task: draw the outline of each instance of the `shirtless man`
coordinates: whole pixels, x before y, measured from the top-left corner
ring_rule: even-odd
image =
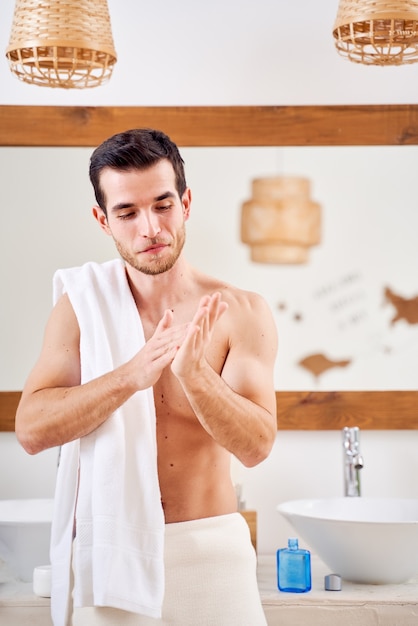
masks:
[[[185,226],[191,210],[191,191],[186,185],[181,155],[167,136],[160,132],[142,128],[113,136],[94,151],[89,170],[97,202],[92,212],[101,229],[112,237],[123,264],[123,271],[142,323],[146,343],[130,358],[113,369],[88,380],[83,379],[80,352],[80,324],[70,296],[65,292],[56,302],[47,325],[41,354],[25,385],[16,417],[16,433],[23,447],[31,454],[93,436],[99,437],[108,419],[139,391],[152,388],[155,407],[158,477],[165,528],[165,592],[161,618],[123,609],[119,603],[103,607],[100,601],[74,609],[73,624],[164,625],[262,626],[265,622],[255,583],[255,560],[247,528],[243,528],[230,475],[231,452],[247,467],[255,466],[269,455],[276,433],[276,422],[273,368],[277,346],[276,328],[269,309],[261,297],[205,275],[189,265],[184,256]],[[170,531],[176,528],[175,541],[182,546],[178,533],[184,528],[184,551],[192,553],[196,546],[187,547],[187,536],[207,527],[216,533],[196,555],[196,563],[182,574],[181,563],[170,565]],[[245,535],[237,554],[245,555],[245,565],[229,547],[240,532]],[[187,609],[199,581],[201,585],[199,606]],[[54,624],[66,624],[65,608],[56,607]],[[78,490],[86,478],[79,466]],[[222,527],[233,519],[236,526],[227,531]],[[217,587],[217,580],[227,589],[223,597]],[[210,572],[212,557],[219,564]],[[222,552],[225,564],[220,565],[218,551]],[[75,513],[75,536],[77,540],[77,509]]]

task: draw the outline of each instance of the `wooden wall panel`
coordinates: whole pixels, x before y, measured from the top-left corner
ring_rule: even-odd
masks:
[[[278,430],[330,430],[341,429],[346,426],[357,426],[362,429],[373,430],[418,429],[418,391],[356,391],[302,392],[276,392]]]
[[[418,105],[308,106],[133,107],[39,106],[19,106],[5,105],[0,107],[0,146],[79,146],[94,147],[110,135],[130,128],[146,126],[161,129],[181,146],[254,146],[407,145],[418,144]]]
[[[21,393],[16,391],[15,392],[1,391],[0,394],[0,431],[7,432],[14,432],[15,415]]]
[[[368,430],[418,429],[418,391],[394,391],[310,392],[303,391],[289,392],[276,392],[277,410],[277,424],[278,430],[332,430],[341,429],[345,426],[356,426]],[[0,431],[14,431],[14,417],[21,393],[16,392],[0,392]]]

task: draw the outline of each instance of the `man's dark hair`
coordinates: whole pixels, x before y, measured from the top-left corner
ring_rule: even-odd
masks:
[[[132,170],[142,170],[150,167],[163,159],[167,159],[174,168],[176,189],[181,199],[186,187],[184,168],[184,162],[179,152],[177,145],[171,141],[169,137],[159,130],[146,129],[134,129],[113,135],[96,148],[91,156],[89,174],[94,190],[96,201],[106,215],[105,197],[100,185],[100,175],[103,169],[108,167],[117,170],[127,171]]]

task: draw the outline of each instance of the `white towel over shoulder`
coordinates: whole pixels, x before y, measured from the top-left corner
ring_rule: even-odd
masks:
[[[109,606],[159,618],[164,592],[164,521],[157,472],[156,423],[153,393],[150,388],[136,393],[98,428],[86,437],[63,446],[58,474],[51,548],[51,559],[53,570],[52,613],[55,626],[65,626],[67,617],[70,579],[73,516],[75,507],[76,523],[74,605],[79,606]],[[134,356],[145,342],[141,321],[128,284],[124,264],[117,259],[103,264],[89,263],[81,267],[58,271],[54,277],[54,302],[64,293],[68,294],[80,327],[80,351],[82,383],[86,383],[114,369]]]

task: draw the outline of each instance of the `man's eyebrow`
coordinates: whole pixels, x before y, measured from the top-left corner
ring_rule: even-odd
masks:
[[[113,206],[110,210],[112,212],[117,212],[124,209],[127,209],[135,207],[135,203],[125,202],[120,202]],[[168,191],[154,198],[153,202],[159,202],[164,200],[168,198],[175,198],[176,194],[174,192]]]
[[[156,202],[164,200],[168,198],[175,198],[176,196],[176,194],[172,192],[168,191],[158,196],[153,200],[156,201]]]
[[[116,212],[124,209],[131,208],[135,206],[134,203],[119,202],[110,209],[111,212]]]

